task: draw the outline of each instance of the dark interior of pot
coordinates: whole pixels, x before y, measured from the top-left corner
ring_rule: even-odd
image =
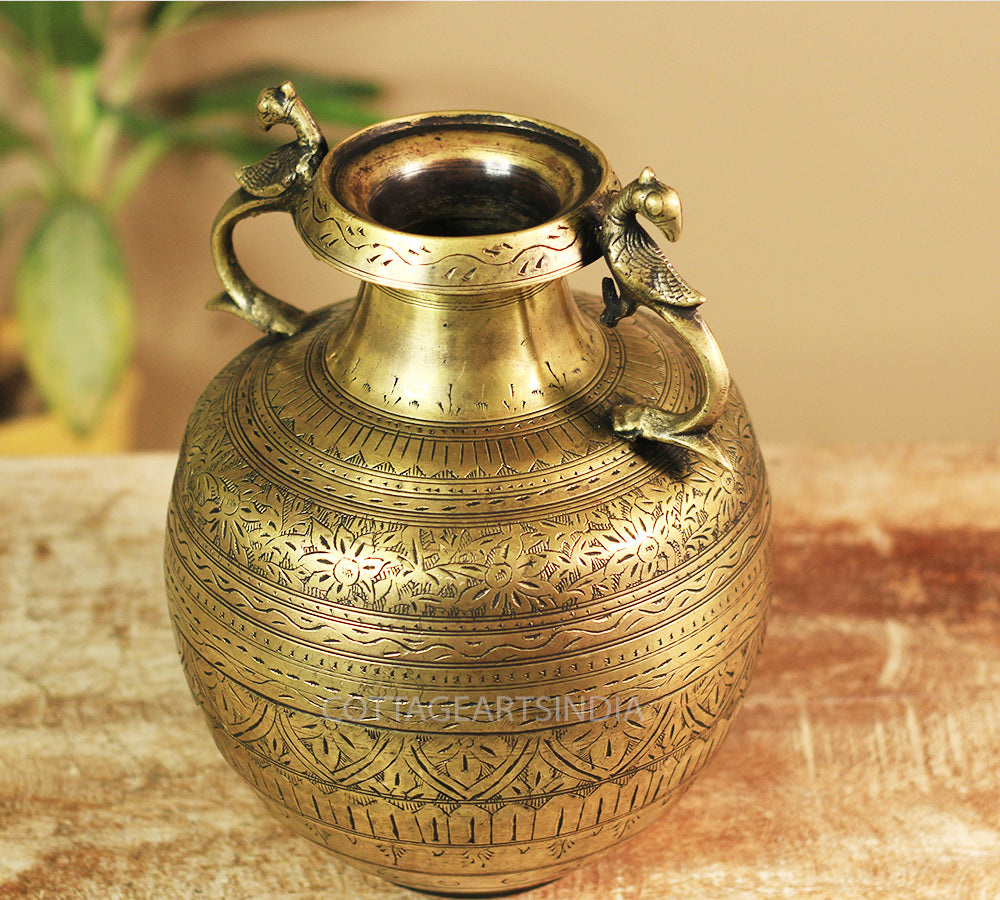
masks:
[[[373,190],[367,205],[368,215],[378,223],[400,231],[429,236],[471,236],[508,233],[539,225],[557,216],[564,205],[559,193],[536,172],[504,160],[496,161],[456,158],[423,165],[409,166],[389,175]]]
[[[606,174],[605,163],[599,153],[574,135],[543,123],[493,113],[430,114],[410,120],[395,120],[362,132],[330,151],[329,182],[332,195],[354,213],[389,229],[423,236],[448,238],[509,234],[538,226],[560,217],[596,189]]]

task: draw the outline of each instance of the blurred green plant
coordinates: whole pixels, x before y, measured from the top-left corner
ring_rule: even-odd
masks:
[[[0,207],[8,217],[18,206],[30,206],[35,222],[16,264],[13,305],[26,368],[47,407],[81,435],[94,427],[132,356],[134,333],[132,294],[114,224],[121,209],[161,157],[179,149],[224,151],[244,163],[259,160],[274,146],[257,131],[253,117],[260,88],[291,79],[322,124],[363,127],[377,119],[367,107],[379,92],[373,83],[329,78],[289,68],[248,67],[205,82],[157,94],[140,94],[141,80],[153,49],[163,40],[211,19],[279,13],[299,4],[252,2],[159,2],[155,3],[1,2],[0,7],[0,46],[9,68],[6,109],[0,113],[0,163],[21,159],[19,185],[0,193]]]

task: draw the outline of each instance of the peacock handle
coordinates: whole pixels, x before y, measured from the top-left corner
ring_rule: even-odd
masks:
[[[706,299],[683,280],[636,218],[641,215],[657,226],[670,241],[678,239],[682,224],[681,204],[676,191],[659,181],[651,169],[645,168],[639,177],[616,194],[609,205],[600,230],[601,248],[613,276],[602,281],[605,307],[601,322],[613,328],[620,319],[632,315],[641,304],[650,308],[667,323],[697,361],[702,383],[700,396],[689,410],[675,411],[628,403],[612,407],[612,424],[616,433],[629,440],[640,438],[681,446],[731,470],[726,454],[709,433],[727,403],[730,381],[728,370],[715,339],[697,309]]]
[[[276,124],[287,124],[295,129],[297,139],[274,150],[261,162],[243,168],[235,174],[241,186],[222,207],[212,227],[212,251],[214,260],[225,290],[207,304],[209,308],[231,312],[266,333],[290,335],[300,331],[307,315],[304,311],[264,291],[247,275],[236,256],[233,240],[234,227],[243,219],[274,211],[293,213],[299,199],[310,183],[327,149],[327,145],[315,121],[289,81],[261,92],[257,105],[257,120],[264,131]]]

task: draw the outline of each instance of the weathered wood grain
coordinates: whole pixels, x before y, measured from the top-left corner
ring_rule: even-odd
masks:
[[[892,446],[821,449],[767,448],[775,502],[776,600],[763,658],[743,711],[717,759],[671,813],[619,850],[561,881],[522,895],[533,900],[564,898],[919,897],[994,898],[1000,883],[1000,449],[957,446]],[[0,898],[388,898],[420,896],[353,871],[275,823],[218,754],[183,681],[165,611],[160,562],[164,514],[173,459],[153,454],[97,460],[0,461]]]

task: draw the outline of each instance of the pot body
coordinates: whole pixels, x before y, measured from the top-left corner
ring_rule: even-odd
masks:
[[[263,337],[212,381],[190,418],[167,516],[166,573],[171,616],[185,673],[221,752],[279,818],[354,865],[416,889],[471,894],[512,890],[550,881],[650,824],[697,776],[727,733],[760,653],[769,599],[769,503],[764,467],[743,402],[733,387],[710,432],[727,465],[668,443],[623,440],[612,428],[612,409],[624,401],[677,410],[695,405],[704,382],[690,346],[659,316],[644,309],[613,330],[599,326],[600,301],[572,295],[562,277],[451,294],[364,282],[358,298],[314,313],[293,335]]]

